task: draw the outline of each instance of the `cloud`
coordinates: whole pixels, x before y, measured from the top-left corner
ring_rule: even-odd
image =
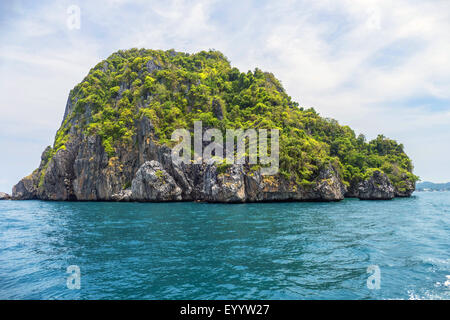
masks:
[[[345,1],[205,1],[180,0],[168,1],[121,0],[109,1],[47,1],[42,2],[17,2],[1,5],[0,86],[0,146],[11,150],[7,170],[5,156],[0,162],[0,178],[9,180],[0,184],[0,189],[9,186],[36,166],[40,153],[51,141],[60,123],[68,93],[96,63],[119,49],[138,47],[194,52],[211,48],[220,49],[242,72],[257,67],[274,73],[281,81],[290,95],[303,106],[314,107],[324,116],[333,117],[370,137],[383,133],[402,142],[415,162],[417,175],[433,180],[450,180],[450,172],[445,164],[435,159],[449,159],[450,89],[450,1],[423,2],[403,0],[393,2],[383,0]],[[67,8],[74,3],[81,8],[81,30],[67,29]]]

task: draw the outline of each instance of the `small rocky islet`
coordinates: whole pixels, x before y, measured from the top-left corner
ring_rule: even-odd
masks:
[[[12,197],[8,194],[3,192],[0,192],[0,200],[10,200],[11,198]]]
[[[414,190],[417,177],[412,173],[413,166],[402,145],[381,135],[370,141],[334,120],[322,117],[312,108],[303,108],[293,101],[273,74],[257,69],[243,73],[233,67],[223,54],[213,50],[191,54],[167,50],[132,49],[117,52],[95,66],[82,81],[70,91],[63,120],[53,145],[44,149],[39,167],[13,187],[12,199],[21,200],[27,199],[89,201],[197,201],[220,202],[301,201],[338,201],[350,196],[365,199],[391,199],[395,197],[409,197]],[[261,175],[261,165],[215,163],[174,163],[171,157],[171,133],[180,127],[192,130],[195,121],[202,121],[204,130],[210,128],[279,129],[279,172],[273,176]],[[10,197],[0,192],[0,199]]]

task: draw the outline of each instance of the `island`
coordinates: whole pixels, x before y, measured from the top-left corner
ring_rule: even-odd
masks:
[[[32,199],[82,201],[198,201],[231,203],[277,201],[338,201],[348,197],[380,200],[411,196],[418,178],[414,175],[412,160],[405,154],[403,145],[382,135],[370,141],[347,126],[342,126],[335,120],[322,117],[312,108],[302,107],[287,94],[280,81],[271,73],[259,70],[239,72],[220,51],[210,50],[192,54],[167,50],[130,49],[116,52],[90,70],[86,77],[70,91],[63,120],[52,146],[47,147],[42,154],[39,167],[13,187],[12,200]],[[261,174],[266,164],[207,162],[175,163],[171,157],[171,148],[177,143],[170,138],[176,129],[192,130],[197,122],[202,122],[202,133],[212,127],[224,131],[229,128],[238,129],[279,130],[279,169],[274,175]]]

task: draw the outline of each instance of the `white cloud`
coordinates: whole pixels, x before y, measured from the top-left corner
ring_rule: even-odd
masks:
[[[66,10],[72,1],[57,2],[49,1],[34,8],[15,6],[14,11],[18,18],[9,22],[7,31],[2,32],[0,50],[0,105],[2,116],[0,120],[0,139],[25,139],[31,135],[40,141],[42,149],[50,141],[60,122],[69,90],[100,60],[119,49],[142,47],[193,52],[211,48],[220,49],[242,72],[257,67],[274,73],[282,82],[290,95],[302,105],[315,107],[324,116],[333,117],[370,137],[382,133],[402,141],[416,164],[416,173],[427,179],[450,180],[450,171],[443,162],[437,163],[434,159],[449,159],[450,153],[448,134],[450,102],[450,1],[423,2],[402,0],[393,2],[385,0],[347,1],[276,1],[263,3],[259,1],[148,1],[116,0],[99,2],[85,1],[79,3],[82,21],[80,30],[71,31],[66,28]],[[31,170],[40,154],[29,151],[24,168]],[[17,165],[14,179],[29,173]],[[413,101],[418,98],[428,100],[427,106]],[[433,107],[433,99],[441,99],[440,107]]]

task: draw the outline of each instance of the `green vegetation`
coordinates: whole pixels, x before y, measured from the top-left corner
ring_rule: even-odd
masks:
[[[231,165],[226,163],[225,160],[224,162],[218,165],[216,170],[218,174],[222,174],[226,172],[227,170]]]
[[[163,171],[159,170],[158,169],[155,173],[156,177],[160,180],[158,181],[164,182],[164,175]]]
[[[303,109],[287,95],[279,81],[271,74],[257,69],[243,73],[232,67],[226,57],[218,51],[204,51],[194,54],[179,53],[172,50],[164,51],[131,49],[117,52],[93,68],[81,83],[71,91],[71,102],[74,107],[73,116],[83,134],[101,136],[105,150],[112,158],[118,146],[131,144],[136,131],[136,122],[144,116],[150,119],[155,127],[155,140],[162,144],[169,144],[172,132],[178,128],[187,128],[192,130],[194,121],[201,120],[204,127],[214,127],[224,130],[228,128],[280,129],[280,169],[283,176],[294,179],[302,185],[310,185],[320,169],[332,163],[348,184],[371,176],[374,169],[379,169],[387,174],[396,187],[403,188],[405,178],[413,180],[418,179],[412,173],[412,163],[404,152],[402,145],[381,135],[367,143],[363,135],[358,136],[347,126],[340,126],[337,121],[323,118],[313,109]],[[64,149],[70,124],[66,121],[58,132],[53,150]],[[226,167],[222,165],[218,169],[221,173]]]

